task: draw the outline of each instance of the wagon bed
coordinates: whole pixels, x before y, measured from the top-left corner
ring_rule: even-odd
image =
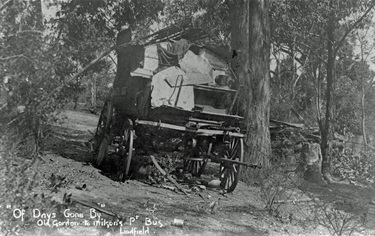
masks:
[[[143,127],[153,127],[147,131],[171,130],[170,137],[176,136],[181,140],[180,144],[184,157],[184,169],[194,176],[200,176],[209,160],[220,163],[220,173],[221,187],[228,192],[232,192],[235,188],[239,178],[240,168],[243,163],[244,148],[243,141],[244,134],[241,130],[242,117],[237,114],[238,83],[224,56],[216,51],[204,46],[195,44],[181,37],[182,33],[172,41],[169,37],[165,40],[158,40],[157,35],[153,35],[154,44],[149,42],[125,47],[119,46],[131,40],[131,34],[129,30],[119,33],[117,40],[118,46],[118,67],[112,93],[102,109],[95,136],[95,162],[98,167],[108,155],[110,146],[114,146],[116,154],[123,157],[123,174],[121,179],[125,180],[128,176],[134,152],[143,141],[137,144],[136,140],[146,136]],[[167,31],[163,30],[161,35],[165,35]]]

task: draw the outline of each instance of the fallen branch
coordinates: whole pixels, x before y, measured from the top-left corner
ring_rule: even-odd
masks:
[[[4,57],[0,58],[0,61],[3,61],[12,59],[17,58],[23,56],[23,54],[19,54],[21,55],[15,55],[7,57]]]
[[[274,201],[274,204],[284,204],[291,203],[295,204],[293,203],[304,202],[309,202],[313,201],[313,200],[309,198],[307,199],[297,199],[293,200],[293,199],[284,200]]]
[[[299,120],[301,122],[308,128],[310,128],[309,126],[302,116],[292,107],[290,109],[292,112]]]
[[[89,207],[106,214],[117,218],[117,215],[114,213],[108,211],[96,206],[85,202],[77,199],[72,198],[72,195],[70,194],[66,195],[64,195],[64,201],[67,202],[71,203],[75,202],[87,207]]]
[[[188,195],[184,189],[177,183],[175,179],[174,179],[163,170],[157,162],[154,156],[152,155],[150,155],[150,157],[152,161],[156,167],[160,172],[163,176],[164,176],[176,186],[178,190],[179,190],[185,194],[186,195]]]
[[[279,125],[282,125],[295,128],[299,128],[301,129],[305,128],[305,125],[303,124],[297,124],[285,122],[272,119],[270,119],[270,122],[272,122]]]

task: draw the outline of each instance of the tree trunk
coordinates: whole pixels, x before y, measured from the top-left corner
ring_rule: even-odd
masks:
[[[303,177],[306,180],[315,183],[324,185],[325,184],[326,184],[323,179],[321,168],[322,168],[322,159],[321,150],[319,144],[311,143],[304,143],[302,147],[298,170],[302,171]]]
[[[365,83],[362,75],[361,80],[361,114],[362,125],[363,143],[365,149],[366,149],[368,145],[367,138],[366,130],[365,113]]]
[[[326,32],[327,32],[327,47],[328,57],[326,66],[327,74],[326,81],[327,79],[326,94],[326,106],[324,126],[321,124],[321,138],[322,136],[321,144],[322,158],[323,156],[322,169],[323,175],[327,181],[332,182],[330,174],[331,172],[331,155],[333,135],[332,124],[331,125],[333,106],[332,98],[333,86],[333,82],[335,75],[335,59],[336,55],[334,47],[335,35],[334,37],[335,29],[334,20],[331,16],[328,21]]]
[[[30,3],[33,8],[34,12],[33,11],[32,16],[34,19],[35,25],[34,27],[38,30],[43,30],[44,26],[43,25],[43,19],[42,4],[42,0],[34,0],[36,1],[31,1]]]
[[[93,79],[92,77],[91,86],[91,106],[94,110],[96,108],[97,104],[97,98],[96,100],[97,94],[97,84],[96,86],[97,80],[97,75],[94,75]]]
[[[269,167],[270,145],[269,120],[270,92],[270,47],[269,40],[270,36],[269,25],[268,8],[265,0],[237,0],[232,2],[231,11],[231,30],[233,57],[232,66],[239,80],[241,92],[241,105],[246,126],[245,153],[245,161],[265,167]]]

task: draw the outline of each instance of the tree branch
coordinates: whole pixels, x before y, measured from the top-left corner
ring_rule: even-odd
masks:
[[[283,52],[288,54],[289,56],[293,56],[292,53],[293,52],[291,52],[285,48],[281,47],[279,47],[279,50]],[[296,58],[296,62],[297,60],[300,64],[304,64],[303,63],[300,58]]]
[[[45,32],[38,30],[21,30],[23,31],[19,31],[18,34],[29,33],[43,34]]]
[[[109,56],[113,63],[117,66],[117,63],[116,62],[110,54]]]
[[[305,48],[309,49],[309,53],[311,52],[313,54],[320,60],[325,64],[327,64],[326,60],[321,57],[318,53],[309,46],[301,42],[296,41],[298,42],[295,43],[302,45],[301,46],[307,47]],[[302,53],[301,51],[300,53]]]
[[[22,57],[32,62],[33,62],[30,58],[22,54],[18,55],[15,55],[7,57],[1,58],[0,57],[0,61],[4,61],[16,58]]]
[[[23,56],[23,54],[19,54],[21,55],[17,55],[1,58],[0,57],[0,61],[4,61],[16,58]]]
[[[342,37],[339,42],[334,49],[334,54],[335,56],[338,50],[339,50],[343,43],[344,43],[345,39],[352,30],[363,20],[366,16],[375,6],[375,4],[372,5],[372,6],[368,8],[366,12],[358,19],[354,22],[350,28],[346,31]]]
[[[302,69],[300,70],[304,69],[307,64],[309,60],[309,55],[310,57],[311,49],[308,54],[304,63],[305,64],[300,65],[302,66],[296,69]],[[296,85],[301,77],[303,73],[302,71],[300,75],[299,74],[295,81],[293,85],[293,88],[297,87],[296,86]]]
[[[98,57],[87,65],[72,77],[65,82],[67,83],[75,79],[84,72],[88,69],[95,64],[104,57],[106,56],[115,49],[116,49],[117,46],[115,45],[111,47],[104,52]],[[51,95],[52,95],[60,90],[61,90],[64,85],[63,83],[62,85],[58,86],[49,93],[46,97],[47,100]]]
[[[9,0],[7,1],[1,6],[0,7],[0,11],[1,11],[13,0]]]

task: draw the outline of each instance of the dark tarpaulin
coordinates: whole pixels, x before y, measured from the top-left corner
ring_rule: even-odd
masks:
[[[167,67],[174,66],[178,66],[179,62],[179,59],[183,58],[187,51],[188,51],[191,44],[185,39],[181,39],[181,40],[174,42],[171,47],[168,47],[168,51],[159,45],[161,44],[157,44],[157,48],[159,57],[159,66],[169,66]]]
[[[179,59],[183,58],[186,53],[189,49],[191,45],[186,39],[182,39],[178,41],[177,41],[172,44],[172,47],[170,51],[178,56],[178,60]]]
[[[178,66],[179,64],[179,62],[177,54],[175,54],[165,49],[159,44],[157,44],[157,50],[159,58],[159,67],[165,67]]]

